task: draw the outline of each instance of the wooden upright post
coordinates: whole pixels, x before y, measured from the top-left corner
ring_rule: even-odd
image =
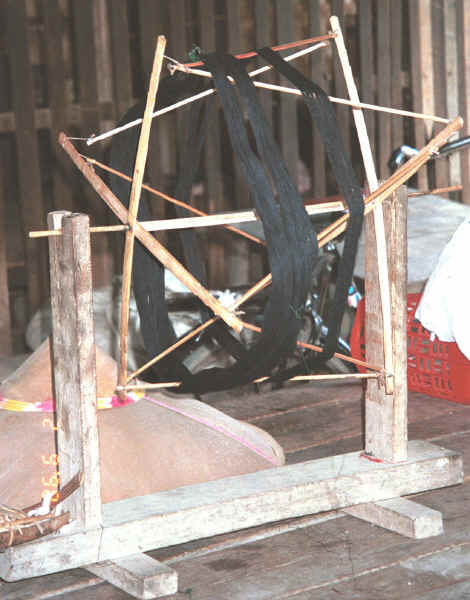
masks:
[[[96,406],[96,365],[92,303],[92,282],[90,248],[89,219],[87,215],[56,211],[48,215],[49,229],[62,229],[64,235],[51,237],[49,241],[51,285],[52,331],[52,347],[60,486],[62,487],[78,474],[82,484],[63,504],[65,510],[70,511],[72,520],[76,521],[77,528],[88,530],[99,527],[102,521],[101,510],[99,452]]]
[[[388,250],[388,264],[390,283],[394,389],[393,394],[386,394],[385,385],[379,380],[368,380],[367,384],[365,418],[365,429],[366,433],[365,452],[383,460],[394,462],[407,460],[407,347],[406,324],[407,313],[406,302],[407,272],[407,188],[403,186],[383,202],[384,221]],[[365,287],[366,309],[365,329],[366,345],[366,360],[372,364],[383,364],[384,349],[383,338],[383,326],[377,270],[377,257],[373,216],[369,214],[365,219],[366,275]]]

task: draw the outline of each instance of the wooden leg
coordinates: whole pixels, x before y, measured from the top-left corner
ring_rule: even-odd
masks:
[[[396,193],[384,201],[383,208],[388,246],[388,263],[390,279],[391,306],[394,389],[393,394],[387,394],[384,383],[377,380],[369,380],[367,384],[365,411],[365,447],[366,453],[382,460],[394,462],[406,460],[407,456],[407,352],[406,319],[407,247],[407,189],[403,186]],[[374,223],[372,215],[368,215],[365,220],[366,274],[365,290],[366,304],[366,360],[372,364],[383,364],[384,357],[382,312],[380,308],[380,296],[377,273],[377,260]]]
[[[151,599],[169,595],[177,592],[177,572],[145,554],[137,554],[112,561],[106,561],[87,566],[87,570],[112,584],[116,587],[139,599]]]
[[[99,452],[96,407],[96,369],[92,301],[92,284],[90,246],[89,219],[86,215],[56,211],[48,215],[49,228],[62,229],[64,235],[50,238],[49,245],[50,254],[53,372],[57,433],[58,460],[60,488],[80,473],[82,483],[79,488],[63,502],[63,509],[71,512],[71,518],[79,529],[91,529],[101,526],[101,516]]]
[[[404,498],[395,498],[374,503],[361,504],[344,509],[342,512],[382,527],[389,530],[414,539],[420,539],[443,534],[442,514],[440,512]]]

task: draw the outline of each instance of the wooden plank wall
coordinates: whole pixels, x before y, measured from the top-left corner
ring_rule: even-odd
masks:
[[[1,170],[0,219],[4,234],[0,248],[0,287],[9,289],[9,297],[0,303],[0,340],[10,340],[14,352],[24,351],[23,333],[30,316],[48,298],[47,243],[27,240],[27,231],[44,227],[46,212],[52,209],[82,210],[91,214],[93,224],[112,222],[111,216],[74,171],[55,142],[61,129],[79,138],[111,127],[136,98],[144,96],[157,34],[166,34],[169,54],[183,61],[194,43],[206,51],[238,51],[327,32],[329,15],[339,15],[362,100],[451,116],[458,112],[470,120],[469,0],[380,0],[292,0],[176,0],[169,2],[118,0],[0,0],[0,147],[5,155]],[[279,140],[288,168],[306,196],[322,197],[336,192],[319,140],[299,99],[260,91],[261,102]],[[230,210],[251,205],[238,166],[227,166],[232,156],[220,111],[213,107],[201,171],[203,178],[195,202],[200,209],[211,211]],[[211,285],[224,287],[251,282],[264,272],[263,259],[257,248],[222,231],[204,237]],[[389,176],[387,163],[391,150],[403,142],[420,147],[440,126],[367,111],[366,118],[380,178]],[[178,113],[161,118],[152,135],[153,150],[148,165],[148,180],[170,192],[179,166],[178,140],[183,139],[185,119]],[[424,188],[462,182],[464,191],[453,198],[470,204],[470,150],[421,171],[415,182]],[[329,48],[298,62],[299,67],[332,94],[347,94],[334,49]],[[119,269],[119,237],[94,237],[94,285],[107,284]],[[337,108],[339,124],[359,177],[363,180],[349,108]],[[105,159],[108,143],[87,148],[78,141],[79,148],[99,159]],[[155,215],[169,215],[164,203],[155,200]],[[274,82],[279,79],[271,72],[264,80]]]

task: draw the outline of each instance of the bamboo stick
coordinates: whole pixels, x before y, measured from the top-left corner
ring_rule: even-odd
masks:
[[[375,203],[381,202],[395,191],[411,177],[417,172],[419,168],[427,162],[432,155],[436,153],[439,149],[447,140],[463,126],[463,122],[462,118],[458,116],[453,119],[446,127],[433,138],[414,156],[404,164],[392,175],[374,192],[365,198],[365,214],[367,214],[372,210]],[[339,235],[344,231],[348,216],[344,215],[322,231],[318,236],[319,242],[322,246]]]
[[[303,375],[295,376],[286,380],[286,382],[309,381],[334,380],[359,379],[376,379],[382,376],[379,372],[372,373],[360,373],[338,374],[325,374]],[[139,390],[172,388],[181,386],[181,382],[165,382],[153,384],[142,382],[141,384],[129,385],[120,385],[116,386],[116,392],[125,392]],[[255,383],[261,383],[270,379],[269,375],[252,381]]]
[[[383,216],[382,205],[378,203],[373,210],[373,214],[375,229],[375,239],[377,250],[377,263],[379,287],[383,320],[384,356],[384,365],[387,375],[385,379],[386,393],[393,394],[393,356],[391,322],[391,304],[390,285],[388,268],[387,249]],[[371,193],[378,189],[378,182],[371,148],[363,113],[361,108],[353,107],[353,115],[362,155],[367,180]],[[343,72],[350,100],[357,103],[359,98],[341,28],[337,17],[333,15],[330,19],[331,30],[336,34],[335,42]]]
[[[211,88],[189,97],[157,111],[152,114],[152,119],[177,109],[185,105],[216,93],[215,89]],[[97,142],[108,138],[125,130],[138,125],[142,122],[142,119],[138,119],[98,135],[93,135],[86,139],[87,145],[91,145]],[[170,67],[170,71],[180,70],[203,76],[207,76],[207,72],[195,69],[190,69],[180,63],[174,62]],[[325,46],[328,45],[323,42],[304,50],[293,54],[286,57],[285,60],[291,60]],[[252,77],[272,67],[269,66],[258,69],[248,74]]]
[[[276,46],[270,47],[274,51],[278,51],[285,50],[309,44],[326,41],[334,38],[334,33],[329,33],[324,35],[313,37],[301,40],[295,42],[291,42]],[[240,59],[244,59],[251,58],[257,56],[257,51],[252,51],[245,53],[236,55],[235,58]],[[189,68],[203,66],[202,60],[197,62],[187,63],[182,66]]]
[[[356,102],[342,98],[332,96],[328,96],[329,100],[334,103],[350,106],[354,108],[360,108],[387,113],[393,115],[397,115],[447,124],[450,122],[450,119],[425,113],[421,113],[367,103],[360,102]],[[256,87],[273,91],[282,92],[300,96],[302,92],[296,88],[295,88],[256,81],[253,83]]]
[[[454,185],[450,186],[432,189],[428,190],[420,190],[413,192],[408,192],[408,198],[413,197],[417,197],[425,195],[438,195],[452,192],[457,191],[462,191],[463,187],[462,185]]]
[[[327,47],[329,43],[323,42],[319,43],[284,57],[284,60],[291,61],[303,56],[307,55],[321,48]],[[208,78],[213,78],[210,72],[205,70],[187,67],[179,63],[170,66],[170,71],[177,70],[196,75]],[[248,77],[254,77],[273,69],[273,65],[265,65],[254,70],[248,73]],[[228,79],[233,82],[233,78],[229,75]]]
[[[129,229],[129,225],[114,225],[112,226],[100,226],[90,227],[90,233],[105,233],[112,232],[125,231]],[[30,231],[28,235],[30,239],[31,238],[35,238],[62,236],[62,229],[56,230],[46,230]]]
[[[448,124],[450,119],[433,115],[371,104],[359,102],[355,103],[349,100],[332,96],[328,96],[331,102],[354,107],[408,117]],[[205,98],[215,93],[215,89],[211,88],[189,97],[164,108],[160,109],[152,114],[152,119],[161,116],[195,101]],[[140,118],[98,135],[93,135],[86,139],[86,144],[89,146],[97,142],[108,138],[140,124],[143,121]],[[256,87],[273,91],[282,92],[300,96],[301,92],[296,88],[289,87],[256,81],[252,82]]]
[[[171,382],[153,383],[148,383],[142,382],[142,384],[128,385],[127,384],[123,385],[116,385],[116,392],[124,392],[131,391],[148,389],[152,389],[173,388],[181,386],[181,382]]]
[[[157,41],[147,97],[138,145],[130,195],[128,214],[127,216],[129,228],[126,232],[123,261],[121,303],[120,326],[120,360],[119,381],[120,385],[126,381],[127,375],[128,338],[129,322],[129,307],[130,299],[135,236],[135,225],[137,218],[147,157],[152,119],[151,115],[154,107],[158,90],[166,42],[166,38],[160,34]]]
[[[208,214],[184,202],[166,194],[148,185],[143,184],[143,189],[155,195],[160,197],[173,204],[180,206],[197,215],[202,216],[207,216]],[[91,164],[95,165],[119,177],[128,181],[132,181],[132,178],[94,159],[82,155],[85,160]],[[225,228],[258,244],[264,245],[264,242],[258,238],[242,230],[232,226],[228,225]],[[145,227],[146,222],[140,222]]]
[[[140,367],[129,376],[127,380],[128,382],[135,378],[143,372],[180,347],[216,322],[217,318],[211,318],[184,336]],[[271,282],[271,274],[269,274],[254,286],[232,306],[232,310],[244,303],[248,298],[252,297]],[[373,371],[382,372],[383,368],[340,353],[334,353],[334,356],[347,362],[373,370]],[[319,352],[324,351],[321,347],[303,342],[297,341],[296,345],[299,347]],[[249,323],[243,322],[245,327],[261,334],[262,329]]]
[[[135,235],[140,242],[166,267],[207,306],[237,332],[241,332],[243,325],[237,316],[232,313],[212,296],[183,266],[173,255],[136,221],[135,226]],[[128,219],[128,212],[126,208],[112,192],[109,188],[80,155],[63,131],[59,136],[60,144],[76,166],[92,186],[98,194],[111,209],[121,222],[126,223]]]
[[[381,376],[381,374],[376,372],[374,373],[360,373],[338,374],[325,374],[303,375],[295,376],[286,381],[288,382],[303,381],[328,380],[358,379],[368,379],[373,378],[375,379]]]
[[[165,231],[192,228],[220,226],[226,226],[231,223],[255,222],[259,219],[254,210],[248,210],[246,211],[238,211],[227,213],[222,213],[197,217],[186,217],[167,219],[144,221],[139,221],[140,225],[147,231]],[[306,212],[310,215],[328,214],[334,212],[344,212],[345,209],[342,201],[335,201],[316,204],[305,205]],[[129,230],[129,226],[125,225],[117,225],[115,226],[99,226],[90,228],[90,231],[97,233],[127,230]],[[61,235],[61,230],[44,230],[29,233],[29,237],[34,238],[56,236]],[[260,241],[264,246],[264,241]]]

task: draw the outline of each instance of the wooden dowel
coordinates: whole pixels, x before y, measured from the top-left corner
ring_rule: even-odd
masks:
[[[332,96],[328,96],[331,102],[348,106],[387,113],[393,115],[399,115],[423,120],[427,120],[446,124],[450,123],[450,119],[429,114],[410,111],[360,102],[355,102],[342,98]],[[300,96],[302,93],[296,88],[295,88],[256,81],[253,82],[256,87],[273,91],[282,92]]]
[[[288,382],[303,381],[328,380],[360,379],[376,379],[382,375],[379,373],[375,372],[373,373],[360,373],[338,374],[325,374],[305,375],[301,375],[293,377],[287,380]]]
[[[171,203],[182,207],[195,214],[202,216],[207,216],[208,214],[188,204],[168,195],[145,184],[142,185],[143,189]],[[91,164],[96,165],[104,170],[112,173],[115,175],[128,181],[132,181],[131,177],[128,176],[94,159],[82,155],[85,160]],[[226,225],[225,228],[257,244],[264,245],[264,241],[244,231],[230,225]],[[140,223],[145,227],[145,221]]]
[[[214,93],[214,89],[205,90],[189,98],[180,101],[164,108],[158,110],[152,114],[152,118],[155,118],[173,111],[186,105],[191,102],[207,97]],[[143,119],[139,118],[135,120],[113,129],[98,135],[93,135],[86,139],[86,144],[89,146],[99,141],[106,139],[133,127],[140,125]]]
[[[177,102],[171,105],[156,111],[152,114],[152,118],[155,118],[193,102],[204,98],[216,93],[215,87],[198,93],[192,96]],[[91,135],[86,141],[87,145],[91,145],[97,142],[108,138],[121,132],[138,125],[143,121],[140,118],[98,135]],[[207,76],[207,72],[194,69],[190,71],[183,64],[171,64],[171,70],[181,70],[186,71],[203,76]],[[292,60],[297,57],[317,49],[326,45],[324,42],[313,47],[293,54],[285,58],[287,60]],[[248,75],[254,76],[262,71],[257,69]],[[264,71],[272,67],[263,67]]]
[[[188,272],[176,258],[136,221],[135,226],[135,234],[138,240],[168,269],[207,306],[237,332],[241,331],[243,326],[238,317],[231,312],[212,296],[204,286]],[[59,136],[59,143],[80,171],[121,222],[127,223],[128,217],[126,208],[103,181],[80,155],[65,134],[61,132]]]
[[[415,174],[418,169],[427,162],[432,155],[455,133],[462,128],[463,124],[462,117],[456,117],[424,147],[414,156],[403,165],[392,175],[374,192],[365,198],[365,214],[367,214],[373,209],[374,203],[381,202],[388,196],[395,191],[411,177]],[[318,236],[319,244],[323,245],[330,241],[339,235],[344,231],[348,216],[344,215],[322,231]]]
[[[181,382],[176,382],[150,383],[142,382],[141,384],[129,385],[128,384],[124,385],[120,385],[116,386],[116,392],[124,392],[137,390],[152,389],[173,388],[181,386]]]
[[[365,103],[355,103],[346,99],[329,96],[331,102],[359,108],[387,113],[393,115],[398,115],[448,124],[450,120],[446,118],[428,114],[381,106]],[[195,101],[205,98],[215,93],[215,89],[211,88],[161,109],[152,114],[152,119],[161,116]],[[143,121],[140,118],[98,135],[93,135],[86,139],[86,144],[90,146],[96,142],[104,140],[130,128],[137,126]],[[256,87],[273,91],[282,92],[300,96],[302,92],[294,88],[256,81],[253,82]]]
[[[151,359],[128,376],[127,382],[128,382],[135,378],[143,372],[161,360],[179,347],[180,347],[216,322],[217,319],[213,317],[202,324],[181,338],[176,342]]]
[[[328,42],[322,42],[284,57],[284,60],[288,62],[309,54],[317,50],[328,46]],[[200,69],[186,67],[184,64],[175,64],[171,66],[170,70],[177,70],[196,75],[208,78],[212,78],[212,74],[208,71]],[[248,76],[252,78],[273,69],[273,65],[266,65],[249,72]],[[233,82],[233,78],[229,75],[228,79]]]
[[[240,211],[201,216],[202,217],[186,217],[146,221],[139,221],[140,225],[147,231],[165,231],[192,228],[220,226],[225,226],[230,223],[254,222],[259,220],[254,210]],[[335,212],[344,212],[344,204],[340,201],[322,203],[307,205],[305,207],[307,214],[312,215],[327,214]],[[90,228],[90,232],[104,232],[128,230],[130,228],[125,225],[119,225],[115,226],[103,226]],[[53,231],[45,230],[43,231],[30,232],[29,236],[35,238],[61,235],[61,231]]]
[[[385,379],[385,385],[387,393],[393,393],[393,351],[392,344],[390,287],[387,257],[387,249],[382,207],[380,203],[374,207],[375,241],[377,252],[377,263],[382,315],[383,319],[384,357],[384,365],[387,375]],[[364,117],[361,108],[353,107],[353,115],[363,160],[367,180],[371,193],[378,189],[378,182],[371,148]],[[335,42],[351,102],[359,103],[359,97],[338,18],[333,15],[330,19],[331,30],[336,34]]]
[[[456,191],[462,191],[463,187],[462,185],[455,185],[451,186],[443,187],[439,188],[435,188],[430,190],[421,190],[413,192],[408,192],[408,198],[413,197],[417,197],[425,195],[437,195],[444,194]]]
[[[361,373],[339,374],[326,374],[304,375],[295,376],[285,381],[285,382],[308,381],[333,380],[360,379],[376,379],[382,376],[380,373],[374,372],[376,373]],[[137,391],[139,390],[173,388],[181,386],[181,382],[165,382],[152,384],[143,382],[140,384],[120,386],[122,385],[116,386],[116,391],[119,392]],[[270,379],[269,375],[252,381],[255,383],[261,383]]]
[[[112,226],[100,226],[90,227],[90,233],[103,233],[125,231],[129,229],[128,225],[116,225]],[[62,230],[61,229],[57,230],[48,230],[30,231],[28,235],[30,239],[31,238],[58,237],[62,235]]]
[[[270,48],[274,51],[286,50],[304,45],[317,43],[329,40],[334,38],[334,34],[330,33],[323,35],[314,37],[301,40],[295,42],[291,42],[276,46]],[[236,55],[235,58],[240,59],[245,59],[257,56],[258,53],[255,51],[251,51],[246,53]],[[190,68],[194,67],[203,66],[203,61],[197,61],[199,62],[187,63],[182,66]]]
[[[123,261],[120,324],[120,357],[119,384],[123,384],[127,378],[128,335],[129,323],[129,313],[135,234],[135,225],[137,218],[147,157],[152,119],[151,115],[154,108],[159,85],[161,71],[167,39],[161,35],[158,37],[150,79],[149,86],[139,139],[129,201],[128,218],[129,228],[126,232]]]
[[[184,336],[140,367],[128,377],[128,382],[135,378],[149,368],[196,336],[216,322],[217,318],[211,318]],[[233,309],[237,308],[270,284],[272,279],[271,274],[268,274],[240,298],[237,301],[232,307]],[[381,372],[383,371],[382,367],[370,364],[364,361],[339,353],[335,353],[334,356],[350,363],[367,368],[374,371]],[[296,345],[302,348],[319,352],[323,351],[321,347],[303,342],[298,341]],[[244,322],[245,327],[261,334],[261,328],[251,324]]]

